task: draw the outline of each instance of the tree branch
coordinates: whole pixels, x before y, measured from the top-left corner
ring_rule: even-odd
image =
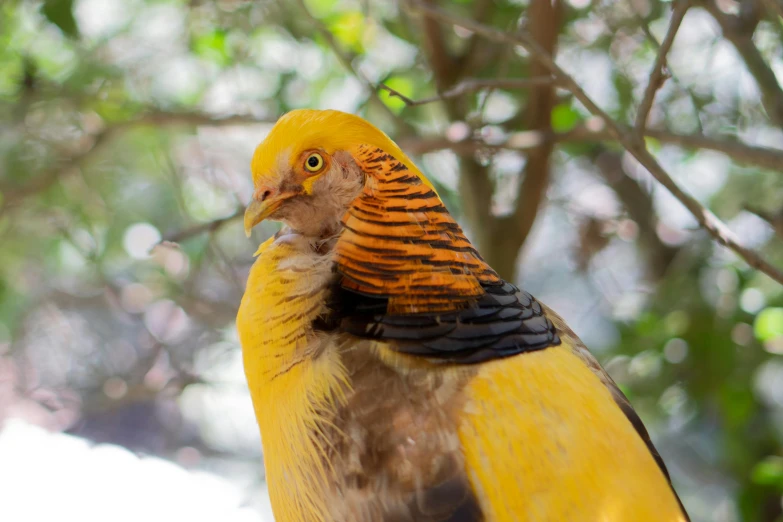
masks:
[[[493,215],[491,209],[492,198],[495,188],[495,184],[490,176],[488,167],[484,165],[471,153],[467,152],[460,159],[459,192],[463,202],[463,210],[475,233],[473,238],[477,245],[483,252],[487,252],[492,244],[493,232],[497,227],[497,220]],[[422,31],[422,45],[433,73],[437,91],[441,93],[454,86],[460,75],[473,73],[460,63],[449,51],[444,41],[440,25],[437,21],[422,16],[419,21]],[[453,97],[443,99],[446,113],[451,121],[464,121],[469,108],[467,102]],[[425,0],[430,5],[434,5],[436,0]],[[487,255],[489,262],[494,261]]]
[[[426,17],[422,19],[423,43],[431,67],[433,71],[436,85],[438,92],[450,88],[455,81],[458,72],[457,68],[458,62],[449,52],[444,41],[440,25],[434,20]],[[434,5],[436,0],[423,0],[429,5]]]
[[[470,37],[467,45],[461,56],[457,58],[458,67],[461,73],[474,70],[479,64],[478,60],[486,57],[486,53],[484,48],[487,41],[474,34],[473,33]],[[489,17],[491,16],[495,6],[493,0],[477,0],[473,2],[473,11],[471,17],[474,20],[481,23],[486,23]],[[490,57],[493,53],[488,49]]]
[[[783,128],[783,90],[778,82],[775,74],[756,46],[753,40],[753,34],[760,18],[753,2],[744,2],[743,6],[747,5],[752,8],[740,10],[740,15],[730,15],[723,12],[713,0],[703,0],[701,5],[710,13],[720,26],[724,37],[732,43],[756,82],[762,95],[762,103],[771,121],[777,126]]]
[[[398,132],[402,134],[409,134],[414,135],[415,131],[411,125],[396,114],[384,103],[378,94],[377,90],[371,81],[358,68],[354,67],[352,57],[345,53],[337,41],[335,37],[322,21],[312,15],[303,0],[297,0],[301,10],[311,22],[315,28],[322,36],[338,60],[346,70],[355,76],[368,92],[371,100],[386,113],[397,128]]]
[[[554,83],[553,78],[544,76],[545,77],[516,79],[468,79],[461,82],[441,94],[419,100],[413,100],[400,93],[400,92],[384,84],[380,84],[377,88],[387,91],[391,96],[399,98],[408,106],[418,106],[459,97],[469,93],[486,89],[492,89],[496,88],[505,89],[523,89],[543,85],[550,85]]]
[[[509,223],[505,220],[508,227],[501,227],[500,235],[495,238],[498,243],[510,245],[511,249],[507,250],[505,255],[515,267],[519,253],[533,227],[548,186],[551,170],[551,157],[555,144],[550,140],[545,140],[528,152],[523,172],[520,173],[517,198]],[[564,6],[560,0],[532,0],[528,8],[528,24],[531,38],[550,56],[555,56]],[[531,89],[524,114],[526,128],[548,134],[552,132],[551,123],[551,113],[556,101],[554,82]],[[545,65],[534,59],[530,64],[530,74],[534,77],[545,77],[551,74]],[[517,255],[508,255],[513,251]]]
[[[763,167],[772,170],[783,172],[783,150],[744,144],[728,138],[716,138],[695,134],[689,135],[676,133],[665,130],[647,128],[644,132],[645,136],[657,140],[661,143],[675,145],[687,149],[695,149],[710,150],[724,154],[738,163]],[[613,136],[606,131],[591,131],[584,127],[580,127],[556,138],[560,141],[605,141],[612,140]]]
[[[602,119],[611,135],[629,151],[651,174],[654,178],[675,196],[688,210],[702,227],[719,243],[734,251],[752,267],[764,272],[779,283],[783,284],[783,271],[766,261],[756,252],[744,246],[722,221],[681,188],[675,182],[646,148],[644,140],[629,131],[623,126],[615,121],[589,97],[573,78],[557,65],[546,51],[526,33],[511,34],[458,17],[440,9],[427,6],[419,2],[411,2],[416,10],[430,17],[450,24],[457,25],[480,34],[489,39],[514,44],[522,47],[544,66],[593,114]]]
[[[221,127],[260,124],[274,124],[278,118],[266,118],[239,114],[222,117],[200,112],[170,112],[153,110],[142,114],[138,117],[114,126],[114,128],[121,127],[127,127],[145,125],[151,125],[172,126],[177,125],[198,126]]]
[[[652,69],[650,73],[648,83],[638,110],[635,125],[635,131],[641,135],[646,125],[647,119],[654,102],[655,95],[669,76],[668,71],[665,71],[667,62],[666,58],[667,54],[673,43],[678,30],[686,13],[690,6],[689,0],[677,0],[667,32],[660,46]]]
[[[26,184],[19,186],[8,184],[0,186],[0,195],[2,195],[0,215],[9,209],[14,207],[27,198],[36,194],[44,192],[50,188],[61,179],[61,177],[76,171],[85,165],[94,154],[104,147],[116,133],[117,127],[111,127],[103,130],[93,136],[91,145],[84,150],[80,151],[36,175]]]
[[[635,180],[627,174],[623,165],[621,153],[599,146],[592,157],[595,165],[606,181],[608,186],[614,191],[629,216],[639,227],[638,237],[641,250],[647,257],[647,273],[649,278],[654,281],[659,279],[663,276],[673,260],[679,249],[665,244],[658,236],[656,227],[658,223],[651,194]]]
[[[29,197],[47,190],[65,176],[82,168],[97,153],[123,131],[140,126],[212,126],[216,127],[255,124],[274,123],[277,119],[268,119],[245,115],[235,115],[222,117],[196,112],[170,112],[151,110],[127,121],[113,124],[96,133],[92,138],[92,144],[87,148],[65,159],[36,175],[24,185],[18,186],[7,184],[0,186],[0,192],[3,196],[0,209],[0,214]]]
[[[216,232],[225,225],[233,221],[240,219],[244,214],[244,208],[239,208],[231,215],[187,228],[171,232],[164,235],[162,239],[158,244],[173,243],[179,243],[192,237],[205,233],[209,233]]]
[[[474,138],[455,142],[444,137],[434,136],[400,140],[400,146],[411,154],[424,154],[449,148],[463,155],[483,149],[496,150],[500,149],[526,151],[544,141],[549,140],[559,143],[582,142],[611,142],[616,140],[607,130],[591,130],[584,125],[567,132],[547,134],[536,131],[523,131],[512,134],[502,143],[489,144]],[[675,145],[687,149],[709,150],[721,153],[740,164],[752,165],[783,172],[783,151],[775,149],[748,145],[725,138],[715,138],[699,135],[685,135],[657,129],[649,129],[644,130],[644,135],[665,144]]]

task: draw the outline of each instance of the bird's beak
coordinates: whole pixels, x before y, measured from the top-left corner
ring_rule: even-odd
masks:
[[[297,194],[285,193],[275,195],[268,197],[262,196],[258,196],[259,192],[263,193],[265,192],[259,189],[254,197],[246,209],[244,215],[244,228],[247,237],[250,237],[252,228],[271,216],[281,205],[285,200]]]

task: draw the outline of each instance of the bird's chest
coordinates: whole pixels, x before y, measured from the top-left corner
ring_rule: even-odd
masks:
[[[328,288],[334,277],[331,256],[317,254],[305,238],[291,234],[277,238],[271,238],[259,248],[257,259],[249,273],[247,287],[238,311],[237,324],[249,379],[265,382],[272,378],[266,373],[284,370],[288,364],[305,356],[307,347],[312,344],[313,338],[311,326],[314,320],[325,312]]]
[[[420,520],[425,515],[449,512],[471,495],[465,473],[457,426],[458,413],[463,406],[464,372],[440,371],[410,365],[382,344],[356,339],[335,328],[326,331],[313,324],[326,315],[334,276],[329,256],[319,256],[296,242],[276,240],[263,247],[251,272],[238,318],[245,368],[262,437],[269,490],[276,517],[282,521],[317,521],[368,522],[387,520]]]
[[[350,387],[343,402],[333,411],[332,417],[321,433],[327,440],[325,457],[332,472],[326,490],[330,519],[343,521],[420,520],[425,514],[434,515],[441,510],[449,511],[471,494],[465,474],[457,426],[458,413],[462,406],[463,377],[455,373],[430,371],[397,366],[382,356],[383,346],[372,345],[365,340],[343,343],[340,348],[341,364],[345,367]],[[444,504],[441,497],[445,494],[452,496],[452,501]],[[434,516],[425,520],[439,520]]]

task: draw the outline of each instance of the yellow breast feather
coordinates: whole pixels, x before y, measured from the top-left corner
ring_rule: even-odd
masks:
[[[263,443],[266,473],[272,503],[278,522],[316,522],[328,520],[325,499],[322,490],[328,472],[323,437],[315,436],[329,414],[344,397],[348,383],[336,350],[328,350],[321,344],[330,342],[313,334],[309,324],[325,310],[324,295],[327,280],[332,277],[330,261],[314,253],[303,237],[284,236],[278,239],[272,238],[261,245],[249,276],[247,288],[239,309],[237,324],[243,351],[245,370]]]

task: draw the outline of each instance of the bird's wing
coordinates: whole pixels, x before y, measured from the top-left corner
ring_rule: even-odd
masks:
[[[486,293],[471,306],[454,312],[426,314],[388,314],[386,299],[362,295],[343,288],[334,291],[332,307],[340,315],[339,329],[356,337],[377,340],[382,349],[430,364],[431,372],[457,365],[469,367],[474,375],[464,387],[466,402],[460,435],[473,485],[486,520],[501,521],[526,520],[518,515],[524,511],[533,519],[595,520],[684,521],[688,518],[671,486],[668,473],[641,420],[617,386],[562,319],[530,295],[507,283],[486,287]],[[524,503],[539,497],[539,507]]]
[[[385,308],[389,299],[375,298],[359,294],[343,288],[337,295],[342,309],[342,328],[347,332],[360,337],[391,341],[395,350],[401,353],[420,356],[434,362],[470,364],[542,349],[559,344],[560,340],[554,324],[545,314],[543,306],[529,294],[521,291],[509,283],[484,286],[485,293],[468,307],[456,311],[427,314],[388,314]]]

